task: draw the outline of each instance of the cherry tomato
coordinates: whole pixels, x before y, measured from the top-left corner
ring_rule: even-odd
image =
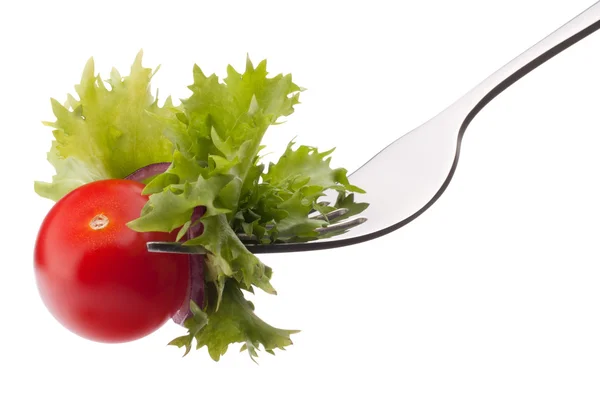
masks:
[[[148,241],[173,241],[177,235],[157,232],[143,233],[133,231],[125,224],[138,217],[148,197],[141,194],[143,184],[128,180],[111,179],[86,184],[69,193],[54,205],[42,223],[35,246],[34,263],[36,280],[42,300],[54,317],[69,330],[87,339],[102,342],[127,342],[146,336],[162,326],[182,306],[188,290],[188,257],[174,254],[149,253],[146,247]]]

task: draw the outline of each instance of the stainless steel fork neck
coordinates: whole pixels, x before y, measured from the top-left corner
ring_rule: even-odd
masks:
[[[561,52],[593,33],[600,28],[600,2],[597,2],[580,14],[498,70],[478,85],[447,109],[451,113],[459,112],[465,119],[458,133],[461,138],[471,121],[487,104],[507,88],[530,72]]]

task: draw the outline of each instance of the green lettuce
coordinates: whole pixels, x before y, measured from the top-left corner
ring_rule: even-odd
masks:
[[[79,99],[69,95],[64,105],[55,100],[50,101],[57,121],[44,123],[53,128],[54,140],[47,158],[57,171],[51,183],[35,182],[35,190],[39,195],[56,201],[72,190],[90,181],[107,178],[123,178],[139,168],[154,163],[171,161],[174,148],[173,144],[163,133],[164,122],[156,119],[159,115],[163,120],[176,117],[169,98],[162,107],[158,107],[158,99],[151,94],[150,82],[154,72],[142,66],[142,53],[140,52],[132,65],[130,75],[123,77],[113,68],[109,79],[105,82],[94,71],[94,62],[91,58],[85,67],[80,83],[74,87]]]
[[[41,196],[57,200],[71,190],[85,183],[105,178],[122,178],[151,163],[168,162],[170,168],[147,182],[144,191],[150,198],[137,219],[128,224],[135,231],[171,231],[180,228],[179,239],[192,225],[192,214],[198,206],[206,209],[200,220],[204,227],[202,235],[186,240],[184,245],[201,245],[208,251],[205,260],[206,295],[202,306],[191,305],[192,316],[184,324],[188,333],[172,341],[171,345],[182,347],[187,355],[195,341],[197,350],[205,346],[213,360],[219,360],[231,344],[239,343],[254,359],[261,348],[270,353],[290,345],[293,331],[274,328],[257,317],[252,304],[244,298],[244,291],[252,292],[257,288],[271,294],[277,294],[271,282],[272,270],[246,248],[238,235],[245,234],[264,244],[320,238],[317,229],[328,224],[327,220],[317,220],[308,216],[315,211],[326,213],[338,207],[346,207],[354,214],[364,210],[365,204],[354,203],[353,194],[365,191],[349,183],[346,169],[330,167],[332,149],[321,153],[314,147],[289,145],[279,160],[266,166],[261,161],[262,139],[267,129],[293,113],[303,89],[293,82],[291,75],[268,76],[266,60],[254,66],[248,57],[244,73],[229,66],[223,81],[215,75],[205,75],[198,66],[194,66],[190,95],[175,106],[169,97],[161,107],[150,91],[150,82],[154,72],[142,66],[140,52],[132,66],[130,75],[123,77],[114,69],[107,85],[95,73],[92,59],[86,65],[81,83],[75,87],[80,99],[69,97],[65,105],[52,101],[56,121],[47,125],[54,128],[55,140],[47,157],[57,171],[51,183],[36,182],[35,189]],[[318,200],[329,192],[338,193],[336,204],[328,207]]]

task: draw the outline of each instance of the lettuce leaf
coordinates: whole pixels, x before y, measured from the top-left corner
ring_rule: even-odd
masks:
[[[51,102],[56,121],[44,123],[53,128],[54,140],[47,158],[57,171],[51,183],[35,182],[35,191],[41,196],[56,201],[77,187],[91,181],[107,178],[123,178],[139,168],[154,163],[171,161],[175,145],[163,134],[165,119],[176,118],[170,98],[161,108],[150,90],[150,82],[154,72],[142,66],[142,52],[139,52],[132,66],[130,74],[124,77],[114,68],[111,73],[110,78],[104,82],[95,72],[93,58],[88,61],[79,84],[75,86],[79,99],[69,95],[64,105],[52,98]]]
[[[185,348],[185,356],[189,353],[194,339],[198,349],[206,346],[212,359],[218,361],[225,354],[232,343],[242,343],[241,351],[247,350],[253,360],[258,356],[259,347],[263,346],[266,352],[273,354],[275,349],[282,349],[293,344],[290,335],[299,332],[294,330],[285,330],[273,327],[261,320],[254,312],[254,305],[244,297],[243,293],[233,281],[229,280],[225,286],[221,303],[219,309],[211,303],[204,311],[195,306],[192,309],[194,315],[186,321],[185,325],[188,329],[188,334],[175,339],[169,343],[174,346]]]
[[[183,323],[189,333],[170,342],[189,353],[194,342],[198,349],[206,347],[213,360],[219,360],[231,344],[240,343],[254,360],[261,348],[270,353],[291,345],[291,335],[297,331],[274,328],[255,316],[253,305],[244,298],[244,291],[252,292],[257,288],[271,294],[277,294],[271,282],[273,271],[246,248],[238,234],[249,235],[262,243],[316,239],[320,237],[317,228],[327,225],[327,221],[308,218],[314,210],[326,213],[342,204],[356,213],[365,209],[364,204],[354,204],[353,194],[365,191],[349,183],[346,169],[330,167],[332,150],[319,152],[317,148],[290,143],[280,159],[266,167],[261,162],[262,139],[267,129],[293,113],[303,89],[293,82],[290,74],[268,75],[266,60],[255,66],[247,57],[244,73],[228,66],[226,77],[221,81],[215,74],[207,75],[196,65],[193,69],[193,83],[188,87],[191,94],[175,107],[169,97],[162,108],[150,93],[150,82],[154,72],[142,66],[140,52],[132,66],[130,75],[123,77],[114,69],[108,82],[109,88],[95,73],[92,59],[86,65],[81,83],[75,87],[80,98],[69,97],[65,105],[52,101],[56,122],[48,123],[54,130],[55,139],[48,157],[57,172],[51,183],[35,183],[39,195],[57,200],[69,191],[87,182],[105,178],[122,178],[147,165],[159,162],[170,162],[169,169],[147,182],[144,192],[150,196],[139,217],[128,224],[134,231],[169,231],[181,228],[178,238],[183,239],[187,231],[201,221],[204,233],[183,243],[187,245],[202,245],[208,252],[205,259],[205,298],[200,306],[191,301],[190,310],[194,314]],[[338,193],[337,203],[329,208],[318,200],[329,192]],[[200,219],[192,221],[192,215],[199,206],[206,210]]]
[[[247,201],[243,209],[256,215],[273,218],[273,227],[262,229],[260,222],[241,224],[241,228],[249,234],[253,233],[256,226],[263,242],[268,234],[268,241],[294,241],[320,237],[314,229],[328,225],[326,220],[315,220],[307,217],[314,209],[326,213],[338,207],[319,207],[318,200],[331,190],[337,191],[339,196],[346,196],[349,192],[365,193],[362,189],[349,183],[346,168],[330,168],[331,156],[334,149],[322,152],[314,147],[302,145],[294,149],[295,143],[292,141],[277,162],[269,165],[268,171],[261,175],[261,182],[255,184],[255,189],[249,191],[249,197],[253,200]],[[348,208],[360,213],[358,206],[352,204]]]

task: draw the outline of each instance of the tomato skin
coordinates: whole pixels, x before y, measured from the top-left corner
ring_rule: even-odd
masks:
[[[93,341],[114,343],[131,341],[146,336],[161,327],[182,306],[188,290],[189,274],[188,257],[175,254],[149,253],[146,248],[147,241],[174,241],[176,234],[155,232],[143,233],[132,231],[126,223],[139,217],[148,197],[141,195],[144,184],[128,180],[111,179],[86,184],[66,195],[53,206],[42,223],[35,246],[34,265],[36,280],[41,298],[52,315],[65,327],[76,334]]]

